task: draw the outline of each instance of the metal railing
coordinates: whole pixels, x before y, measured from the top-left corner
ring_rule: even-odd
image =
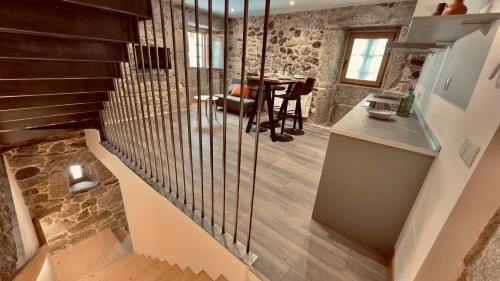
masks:
[[[190,207],[192,214],[199,213],[203,222],[209,219],[211,227],[215,225],[215,176],[222,179],[221,233],[229,235],[227,227],[227,209],[228,199],[226,191],[228,185],[227,172],[228,113],[227,108],[228,74],[229,0],[225,0],[224,9],[224,22],[222,86],[223,97],[222,152],[222,173],[216,173],[214,166],[214,113],[213,106],[208,106],[209,140],[209,154],[204,153],[202,125],[202,97],[200,49],[196,48],[197,57],[196,66],[196,94],[191,97],[188,52],[188,25],[186,13],[188,9],[194,9],[194,33],[200,34],[200,9],[198,0],[194,0],[194,7],[187,7],[184,0],[178,6],[169,1],[168,7],[160,0],[156,6],[152,1],[153,17],[147,20],[137,18],[142,41],[138,44],[128,43],[129,62],[121,63],[122,78],[115,79],[115,92],[110,93],[111,98],[105,105],[105,109],[102,114],[106,144],[142,177],[163,188],[185,207]],[[260,123],[264,92],[264,77],[269,18],[270,0],[265,0],[265,8],[259,85],[257,99],[257,118],[252,161],[251,193],[249,205],[249,217],[246,240],[244,244],[247,255],[250,250],[258,158]],[[243,105],[244,97],[241,93],[238,121],[236,177],[236,197],[232,203],[235,207],[232,243],[238,243],[239,220],[241,207],[240,200],[242,157]],[[212,105],[214,101],[213,52],[213,9],[212,0],[208,0],[208,96],[208,102]],[[246,81],[247,37],[249,14],[249,0],[244,0],[244,4],[240,81]],[[193,128],[191,113],[194,108],[196,112],[196,128]],[[206,212],[207,206],[206,201],[208,191],[210,195],[210,213]],[[211,185],[205,185],[205,175],[208,171]],[[197,137],[199,150],[195,153],[193,142]],[[191,107],[193,96],[197,96],[196,107]],[[181,44],[177,44],[179,28],[181,28]],[[204,170],[204,160],[209,162],[209,171]],[[176,26],[180,11],[181,27]],[[196,35],[196,42],[198,47],[200,38]],[[197,205],[197,195],[200,200],[201,205]],[[200,181],[195,184],[197,175]],[[178,50],[178,46],[182,46],[182,50]],[[184,81],[184,89],[180,88]],[[196,164],[194,156],[199,160]],[[172,59],[169,45],[172,49]],[[173,69],[168,68],[170,63]]]

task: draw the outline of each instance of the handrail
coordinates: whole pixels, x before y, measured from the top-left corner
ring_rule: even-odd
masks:
[[[36,254],[21,268],[19,272],[14,279],[14,281],[36,281],[40,273],[44,263],[48,255],[48,245],[44,245],[39,248]]]

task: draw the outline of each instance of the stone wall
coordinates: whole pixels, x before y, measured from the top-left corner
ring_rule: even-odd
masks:
[[[378,92],[398,86],[398,81],[410,79],[410,70],[405,66],[409,56],[392,52],[383,83],[381,88],[371,88],[338,83],[340,70],[346,43],[346,30],[354,28],[364,28],[401,26],[401,30],[399,40],[404,39],[411,21],[416,1],[346,7],[327,10],[300,12],[286,14],[272,15],[269,24],[269,35],[266,62],[266,68],[271,71],[275,70],[282,71],[284,64],[293,64],[297,74],[318,78],[316,86],[319,90],[313,94],[310,122],[329,126],[333,124],[371,92]],[[247,71],[254,72],[260,68],[263,24],[263,16],[249,18],[247,54]],[[237,18],[230,21],[229,60],[230,77],[239,77],[241,66],[242,32],[243,28],[241,18]]]
[[[15,273],[17,260],[16,246],[14,237],[11,211],[7,202],[8,198],[7,193],[9,186],[8,180],[3,159],[0,153],[0,258],[0,281],[7,281],[11,280]]]
[[[175,44],[177,60],[174,61],[174,57],[172,52],[172,69],[168,70],[170,85],[168,85],[166,80],[167,70],[160,70],[160,84],[158,84],[158,79],[157,72],[153,67],[152,75],[155,92],[155,101],[158,114],[159,113],[161,104],[166,113],[170,111],[168,89],[170,89],[171,95],[172,112],[176,112],[177,108],[175,76],[175,71],[174,62],[177,62],[178,74],[178,86],[180,107],[182,111],[188,103],[190,106],[193,101],[193,97],[197,95],[197,85],[198,85],[196,68],[188,67],[188,78],[187,83],[189,87],[189,92],[190,98],[186,101],[186,86],[184,56],[184,49],[182,28],[181,7],[174,3],[174,27],[176,39]],[[162,47],[166,45],[173,52],[174,43],[172,34],[172,30],[170,8],[170,2],[166,0],[161,0],[164,11],[165,32],[167,44],[163,42],[162,26],[159,0],[154,0],[153,5],[155,24],[154,31],[156,35],[156,40],[157,46]],[[139,24],[139,33],[142,45],[154,46],[153,28],[152,21],[146,21],[146,27],[148,35],[146,42],[146,38],[143,25]],[[202,68],[200,72],[200,91],[202,95],[208,95],[208,68]],[[222,70],[213,69],[213,80],[214,94],[222,92]],[[186,7],[186,19],[188,31],[194,31],[195,15],[193,8]],[[147,97],[150,105],[153,106],[153,96],[151,91],[150,74],[149,68],[145,68],[145,74],[148,91]],[[217,16],[213,16],[213,22],[214,34],[223,30],[223,18]],[[199,23],[204,26],[208,26],[208,17],[206,12],[200,11]],[[141,88],[144,92],[144,81],[142,75],[142,70],[139,65],[139,80]],[[135,65],[132,65],[133,80],[137,83]],[[162,89],[162,102],[160,105],[159,89],[159,85]],[[144,60],[148,61],[147,53],[144,53]],[[130,57],[134,58],[131,52]],[[151,106],[151,115],[153,110]]]
[[[465,268],[459,280],[462,281],[475,281],[496,280],[500,280],[500,207],[493,218],[489,222],[481,234],[478,240],[474,246],[469,252],[464,261]]]
[[[22,192],[26,204],[30,211],[31,215],[39,220],[48,243],[50,251],[54,252],[71,244],[76,243],[88,237],[101,230],[109,228],[114,229],[126,227],[127,223],[118,181],[94,156],[88,149],[85,142],[85,137],[82,132],[77,135],[67,139],[43,142],[15,148],[5,153],[6,159]],[[63,171],[73,164],[80,164],[94,166],[100,182],[98,186],[82,192],[71,194],[64,179]]]

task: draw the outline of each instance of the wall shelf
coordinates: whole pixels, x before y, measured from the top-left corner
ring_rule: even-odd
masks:
[[[406,42],[393,42],[388,44],[386,49],[401,53],[406,53],[425,54],[434,53],[446,49],[459,39],[477,30],[481,30],[482,34],[486,34],[494,21],[500,19],[500,13],[487,13],[483,14],[473,14],[442,16],[426,16],[414,17],[410,26],[406,40]]]
[[[406,43],[433,44],[452,43],[465,36],[477,30],[481,30],[485,35],[493,22],[500,18],[500,13],[488,13],[484,14],[472,14],[443,16],[425,16],[413,18],[407,37]]]

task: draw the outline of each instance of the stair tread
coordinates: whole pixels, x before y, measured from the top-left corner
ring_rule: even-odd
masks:
[[[145,258],[139,255],[135,254],[130,254],[124,259],[123,259],[118,262],[114,263],[107,267],[103,269],[92,274],[84,280],[87,281],[110,280],[109,278],[117,273],[123,273],[124,269],[137,268],[138,265],[145,262]]]
[[[86,281],[97,280],[103,275],[110,272],[115,269],[118,265],[126,263],[132,258],[134,258],[134,254],[131,253],[124,256],[113,263],[110,264],[96,271],[89,273],[88,275],[81,279]]]
[[[170,269],[157,279],[155,280],[158,281],[169,281],[174,280],[174,278],[182,272],[182,269],[176,264],[170,268]]]
[[[213,279],[203,270],[192,280],[197,281],[213,281]]]
[[[138,276],[150,267],[155,262],[153,259],[138,255],[136,256],[140,257],[130,264],[124,266],[118,267],[116,271],[111,274],[107,275],[102,281],[115,280],[120,281],[128,279],[131,279],[132,276]]]
[[[179,275],[175,281],[189,281],[193,280],[196,276],[196,274],[188,267],[181,273],[183,274]]]
[[[154,260],[156,261],[150,266],[143,271],[128,279],[132,280],[149,281],[153,281],[155,280],[161,276],[171,268],[171,265],[166,262],[162,262],[158,260]]]

